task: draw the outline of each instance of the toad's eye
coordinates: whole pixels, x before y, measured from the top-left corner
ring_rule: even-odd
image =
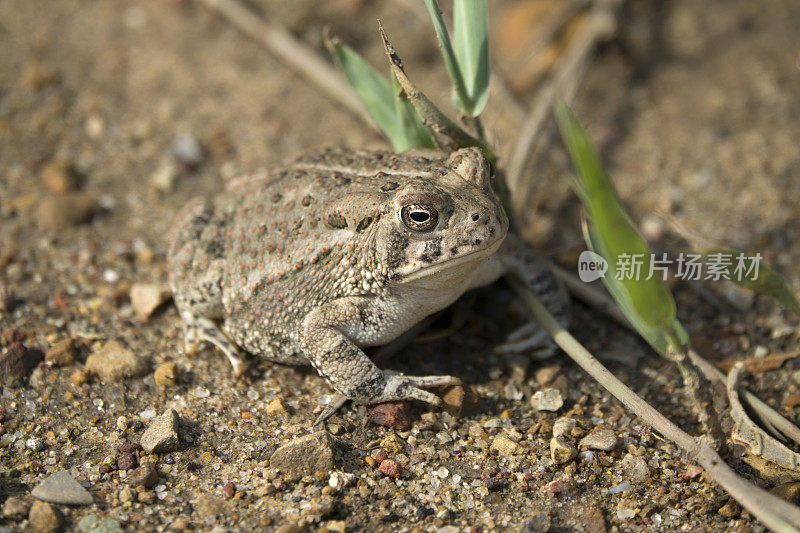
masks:
[[[403,207],[401,211],[401,218],[404,225],[411,230],[419,232],[427,232],[431,231],[436,227],[438,220],[438,212],[433,208],[422,204],[414,203]]]

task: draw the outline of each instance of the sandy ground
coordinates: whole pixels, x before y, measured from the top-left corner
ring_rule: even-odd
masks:
[[[333,441],[312,442],[310,456],[332,455],[333,476],[324,468],[293,477],[269,461],[275,449],[303,434],[330,390],[313,372],[255,361],[250,379],[236,381],[225,358],[207,346],[192,358],[181,353],[181,320],[168,302],[145,321],[131,308],[131,286],[165,282],[165,236],[178,209],[192,197],[220,192],[226,180],[321,146],[386,147],[381,139],[266,52],[199,4],[187,1],[9,0],[0,3],[0,346],[6,355],[23,342],[22,360],[50,359],[15,384],[6,365],[0,406],[0,531],[35,530],[173,530],[361,530],[484,531],[526,528],[530,531],[759,530],[764,529],[688,463],[674,446],[659,439],[563,356],[544,362],[498,358],[491,351],[520,318],[507,290],[480,292],[459,309],[467,324],[447,339],[411,345],[386,364],[401,371],[460,375],[479,398],[469,411],[448,413],[413,404],[411,429],[399,430],[367,422],[369,409],[349,405],[329,426]],[[800,6],[793,0],[632,2],[625,7],[618,37],[602,46],[593,60],[574,106],[604,155],[619,190],[656,249],[677,253],[691,249],[653,212],[663,211],[706,239],[762,254],[796,290],[800,285],[800,150],[800,36]],[[325,25],[378,65],[382,59],[373,21],[380,17],[420,85],[449,110],[446,80],[429,28],[404,2],[329,2],[256,2],[263,13],[319,48]],[[719,305],[723,294],[675,283],[680,317],[699,349],[714,360],[798,351],[797,321],[765,299],[738,298],[744,310]],[[691,433],[700,429],[681,397],[678,373],[625,331],[589,309],[576,306],[577,333],[593,352],[610,359],[613,371]],[[572,268],[582,248],[577,204],[569,190],[569,171],[563,151],[553,142],[529,169],[530,196],[521,201],[526,236]],[[789,418],[797,419],[799,363],[792,361],[751,378],[751,387]],[[50,474],[65,468],[89,490],[96,503],[88,506],[35,506],[29,491]],[[180,414],[179,443],[170,451],[147,453],[134,446],[168,407]],[[86,370],[88,357],[105,349],[132,355],[132,377],[105,380]],[[485,114],[490,134],[505,157],[518,126],[492,101]],[[567,416],[578,423],[561,440],[581,454],[562,463],[551,458],[553,423]],[[796,499],[797,487],[761,476],[728,449],[725,457],[743,475]],[[565,403],[557,412],[535,410],[529,402],[535,391],[558,388]],[[582,437],[605,426],[617,437],[610,451],[579,446]],[[497,2],[491,9],[512,10],[514,2]]]

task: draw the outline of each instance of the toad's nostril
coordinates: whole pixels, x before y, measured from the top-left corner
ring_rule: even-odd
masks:
[[[480,214],[478,213],[473,213],[471,217],[473,221],[478,221],[480,218]]]

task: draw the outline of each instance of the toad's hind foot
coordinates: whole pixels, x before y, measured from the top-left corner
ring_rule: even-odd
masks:
[[[238,348],[213,321],[205,318],[184,315],[183,319],[186,325],[186,344],[185,349],[187,354],[192,354],[196,352],[199,346],[200,342],[205,341],[210,342],[224,353],[232,365],[234,377],[239,378],[245,375],[247,370],[247,366],[244,360],[241,356]]]
[[[504,343],[495,347],[494,352],[498,354],[507,355],[512,355],[525,353],[530,354],[533,359],[538,360],[543,360],[553,356],[558,352],[558,347],[546,331],[536,321],[531,321],[522,326],[507,336]]]

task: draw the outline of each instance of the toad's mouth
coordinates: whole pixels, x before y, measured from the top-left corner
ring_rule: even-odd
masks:
[[[489,257],[498,250],[504,239],[505,235],[498,239],[489,246],[473,251],[455,258],[449,259],[420,269],[401,278],[399,282],[403,284],[408,283],[439,274],[444,273],[463,266],[468,263],[474,263],[477,265],[480,261]]]

